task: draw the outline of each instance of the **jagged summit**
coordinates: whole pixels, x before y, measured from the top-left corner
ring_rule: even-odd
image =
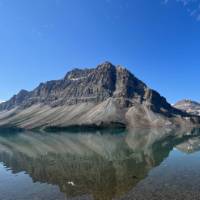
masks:
[[[173,107],[157,92],[147,87],[147,85],[137,78],[129,71],[125,68],[121,66],[116,66],[109,62],[104,62],[95,68],[75,69],[68,72],[63,79],[59,80],[49,81],[45,83],[41,83],[37,88],[30,92],[23,90],[13,97],[7,102],[0,104],[0,125],[9,124],[21,127],[29,128],[55,126],[62,127],[78,125],[81,126],[86,125],[105,126],[109,126],[115,124],[120,124],[126,126],[160,126],[174,124],[199,123],[199,118],[186,113]]]

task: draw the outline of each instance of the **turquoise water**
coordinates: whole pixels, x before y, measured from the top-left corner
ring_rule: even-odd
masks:
[[[160,199],[200,199],[200,130],[192,130],[148,129],[138,129],[115,134],[115,132],[97,132],[72,133],[68,132],[54,133],[21,132],[22,133],[0,132],[0,200],[60,200],[69,199],[73,200],[80,199],[108,200],[117,199]]]

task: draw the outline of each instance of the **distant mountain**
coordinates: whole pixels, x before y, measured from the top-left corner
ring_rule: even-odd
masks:
[[[93,127],[98,128],[113,127],[141,127],[181,125],[186,125],[191,126],[200,122],[200,117],[189,114],[173,107],[157,92],[149,88],[141,81],[125,68],[121,66],[115,66],[108,62],[99,65],[95,68],[87,69],[75,69],[67,73],[63,79],[59,80],[49,81],[45,83],[41,83],[37,88],[32,91],[21,90],[18,94],[13,96],[9,101],[0,104],[0,126],[15,126],[28,129],[53,127]]]
[[[200,115],[200,103],[190,100],[180,100],[182,101],[178,101],[174,106],[175,107],[178,109],[180,109],[187,112],[188,113],[190,113],[196,115]]]

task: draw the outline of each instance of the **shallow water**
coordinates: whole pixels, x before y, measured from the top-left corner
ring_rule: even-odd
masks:
[[[140,200],[145,199],[193,199],[200,199],[200,132],[198,129],[194,130],[179,130],[161,129],[157,130],[153,129],[137,129],[126,132],[104,132],[64,133],[50,133],[22,132],[21,133],[3,132],[0,133],[0,200],[38,200],[91,199],[98,200],[127,199],[135,199]]]

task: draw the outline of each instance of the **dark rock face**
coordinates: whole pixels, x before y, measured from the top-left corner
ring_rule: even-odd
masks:
[[[102,124],[115,123],[121,123],[125,124],[130,123],[137,125],[142,121],[149,126],[153,123],[160,126],[165,124],[166,119],[177,117],[176,124],[183,117],[185,118],[190,117],[187,120],[197,123],[200,123],[200,118],[196,118],[187,113],[184,112],[173,107],[157,92],[149,88],[126,69],[121,66],[115,66],[108,62],[106,62],[91,69],[75,69],[67,73],[64,79],[41,83],[37,88],[30,92],[23,90],[13,97],[8,101],[1,104],[0,105],[0,125],[11,122],[18,126],[20,121],[24,121],[28,118],[35,118],[31,122],[36,124],[36,118],[40,119],[40,125],[41,127],[44,124],[59,126],[62,120],[62,126],[79,124],[80,125]],[[19,118],[12,118],[12,120],[2,121],[4,118],[9,119],[9,116],[5,114],[14,108],[18,109],[17,114],[29,108],[31,108],[35,105],[40,105],[37,111],[27,111],[31,115],[24,114],[19,116]],[[54,118],[51,118],[52,114],[50,110],[55,109],[54,114],[55,114]],[[60,107],[66,112],[59,115],[61,113]],[[2,118],[1,116],[1,112],[5,111]],[[26,126],[30,125],[30,121],[28,121]],[[21,122],[20,126],[25,126],[22,122]],[[46,115],[41,115],[41,111],[45,114]],[[49,119],[44,120],[48,115]],[[20,117],[24,116],[23,120]],[[171,121],[166,122],[171,124]],[[48,112],[46,109],[48,105]],[[45,106],[44,112],[42,110]],[[15,112],[12,116],[16,114]],[[41,122],[43,120],[43,124]]]
[[[196,115],[200,115],[200,103],[190,100],[182,100],[178,102],[173,106],[176,107],[178,109],[182,110],[188,113]]]

